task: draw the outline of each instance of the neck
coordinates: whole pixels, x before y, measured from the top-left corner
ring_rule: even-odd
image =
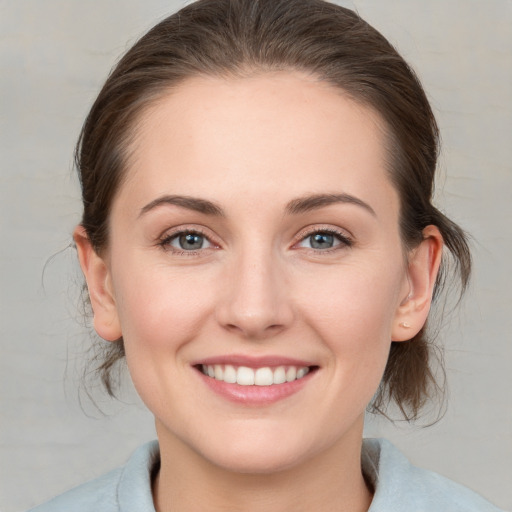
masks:
[[[161,460],[161,469],[154,483],[153,493],[156,512],[212,512],[222,510],[236,510],[242,512],[254,512],[264,510],[268,512],[327,510],[335,512],[367,512],[371,502],[371,493],[365,483],[361,469],[361,451],[362,433],[357,436],[352,435],[353,439],[344,439],[324,452],[288,469],[270,473],[249,474],[230,471],[213,464],[175,438],[160,438]]]

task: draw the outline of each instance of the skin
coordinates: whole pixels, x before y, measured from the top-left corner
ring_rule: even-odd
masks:
[[[140,123],[126,179],[113,201],[108,249],[100,256],[93,251],[82,227],[76,229],[75,236],[94,311],[95,329],[106,341],[124,337],[128,367],[138,393],[155,416],[162,460],[161,470],[153,488],[158,511],[233,510],[298,510],[367,511],[372,495],[361,474],[360,457],[364,411],[381,381],[391,342],[413,338],[426,321],[441,254],[442,238],[433,225],[425,229],[423,243],[406,255],[399,234],[399,198],[387,175],[384,124],[377,114],[345,97],[340,90],[297,72],[281,72],[234,79],[199,77],[188,80],[147,111]],[[286,356],[300,359],[318,367],[300,391],[282,400],[263,406],[245,406],[213,393],[192,365],[200,359],[229,354]],[[192,197],[212,202],[224,212],[219,216],[159,200],[167,195]],[[290,211],[290,203],[317,194],[345,194],[344,200],[298,212]],[[177,232],[199,231],[205,244],[196,252],[180,248]],[[333,248],[312,248],[312,232],[336,231]]]

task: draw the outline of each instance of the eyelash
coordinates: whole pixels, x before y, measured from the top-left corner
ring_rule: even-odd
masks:
[[[320,255],[327,255],[339,250],[350,248],[354,245],[354,240],[344,232],[331,227],[316,227],[303,231],[298,235],[299,241],[295,245],[295,246],[306,240],[308,238],[316,234],[328,234],[333,236],[338,240],[339,244],[331,248],[322,250],[313,248],[307,248],[305,249]]]
[[[210,237],[205,234],[201,229],[196,228],[184,229],[182,228],[169,234],[167,232],[158,242],[158,246],[165,250],[173,253],[179,256],[196,256],[207,249],[219,247],[213,242]],[[177,238],[185,234],[198,235],[204,238],[212,247],[203,248],[196,250],[181,250],[174,247],[170,244]]]
[[[220,247],[212,241],[210,237],[205,234],[201,229],[195,228],[185,229],[180,229],[169,234],[165,234],[158,242],[158,246],[179,256],[196,256],[204,250]],[[343,232],[330,227],[323,228],[315,227],[300,233],[297,238],[300,239],[293,245],[295,247],[308,238],[316,234],[328,234],[334,236],[340,244],[327,249],[304,248],[307,250],[319,254],[328,254],[346,248],[352,247],[354,243],[353,239]],[[171,243],[180,236],[185,234],[198,235],[204,238],[210,245],[210,247],[193,250],[180,250],[172,246]]]

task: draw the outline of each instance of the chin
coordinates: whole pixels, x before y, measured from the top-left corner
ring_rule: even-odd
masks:
[[[292,450],[288,453],[283,452],[277,453],[273,449],[269,449],[264,452],[261,449],[256,452],[255,450],[247,450],[244,452],[229,450],[229,453],[223,453],[222,456],[211,457],[210,462],[218,467],[230,472],[244,474],[257,474],[259,475],[272,474],[284,471],[299,465],[302,461],[302,457],[298,456],[297,452]]]
[[[271,433],[264,429],[257,432],[245,433],[241,435],[223,435],[222,439],[208,440],[204,443],[205,449],[201,455],[219,468],[236,473],[249,474],[270,474],[286,470],[296,466],[307,460],[313,450],[304,443],[304,436],[297,430],[293,436],[289,432],[279,435],[274,429]]]

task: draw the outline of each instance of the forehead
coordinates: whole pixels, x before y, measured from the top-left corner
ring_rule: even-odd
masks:
[[[195,77],[187,80],[164,96],[143,114],[138,125],[128,168],[126,187],[150,197],[165,193],[209,196],[215,193],[217,201],[241,193],[268,199],[283,200],[306,193],[344,192],[372,197],[380,203],[378,189],[387,188],[389,197],[394,195],[387,173],[384,123],[376,112],[351,100],[343,91],[312,76],[296,72],[274,72],[239,78]]]

